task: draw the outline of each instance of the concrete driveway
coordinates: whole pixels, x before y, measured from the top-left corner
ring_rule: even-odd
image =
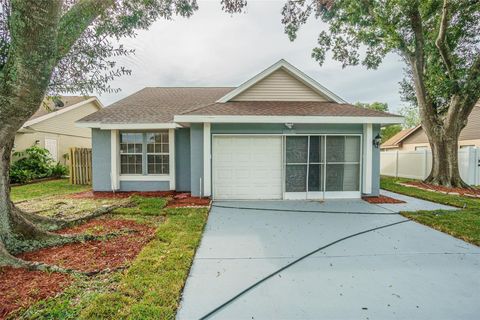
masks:
[[[241,296],[208,318],[214,319],[478,319],[480,312],[480,248],[414,222],[409,221],[346,239],[314,254],[274,276]],[[257,281],[311,251],[347,236],[373,228],[402,221],[406,218],[394,213],[396,207],[372,205],[360,200],[333,200],[322,203],[303,201],[215,202],[185,288],[177,319],[199,319]]]

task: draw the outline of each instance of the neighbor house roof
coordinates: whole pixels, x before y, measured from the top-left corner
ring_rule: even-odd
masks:
[[[381,148],[386,148],[384,149],[391,148],[398,148],[400,143],[411,134],[417,130],[421,126],[416,126],[416,127],[405,129],[399,132],[383,143],[381,144]]]
[[[79,121],[86,123],[115,124],[142,123],[166,123],[173,122],[174,115],[186,112],[214,102],[235,88],[228,87],[147,87],[119,101],[104,109],[90,115]]]
[[[59,109],[55,104],[55,99],[51,98],[45,98],[37,111],[31,116],[29,120],[35,119],[56,111],[60,110],[62,108],[66,108],[88,99],[93,98],[90,96],[60,96],[59,99],[64,105]]]
[[[86,104],[91,102],[95,102],[98,108],[101,109],[103,108],[103,104],[96,97],[88,96],[62,96],[57,100],[50,98],[45,98],[39,108],[29,120],[25,122],[21,129],[23,129],[43,121],[64,113],[77,108],[81,107]],[[56,104],[56,101],[60,101],[60,104]]]

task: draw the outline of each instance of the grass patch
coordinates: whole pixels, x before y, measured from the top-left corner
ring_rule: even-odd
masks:
[[[15,202],[33,199],[41,197],[45,197],[57,195],[62,195],[86,191],[90,190],[92,186],[86,185],[74,185],[70,184],[68,179],[60,179],[56,180],[52,180],[24,185],[19,186],[15,186],[11,188],[11,199]]]
[[[174,209],[166,209],[166,221],[158,228],[155,239],[144,248],[126,274],[122,276],[117,290],[110,293],[99,294],[80,315],[80,319],[174,319],[181,293],[185,282],[206,221],[207,209],[176,208]]]
[[[67,289],[59,296],[39,302],[29,308],[18,312],[12,315],[12,319],[174,319],[181,293],[192,263],[195,251],[199,243],[207,217],[208,210],[204,208],[175,208],[165,209],[166,200],[161,198],[144,198],[137,196],[132,199],[136,203],[136,207],[116,209],[113,214],[117,217],[132,219],[147,223],[153,223],[158,226],[155,237],[140,253],[127,271],[98,276],[92,278],[80,277]]]
[[[455,211],[446,211],[442,210],[430,211],[406,212],[402,214],[411,219],[476,245],[480,247],[480,200],[459,195],[449,195],[406,186],[397,183],[402,182],[412,181],[412,179],[385,177],[381,177],[381,188],[390,191],[442,204],[461,208],[461,210]]]

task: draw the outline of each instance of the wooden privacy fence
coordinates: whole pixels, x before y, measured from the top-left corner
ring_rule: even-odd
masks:
[[[89,148],[70,148],[70,183],[75,184],[82,185],[91,184],[92,178],[92,150]]]

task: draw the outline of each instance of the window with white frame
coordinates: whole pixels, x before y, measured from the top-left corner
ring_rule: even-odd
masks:
[[[147,174],[169,174],[169,136],[168,132],[164,132],[146,133],[147,152]]]
[[[121,174],[142,174],[143,150],[143,133],[120,133],[120,160]]]
[[[134,174],[135,175],[168,175],[170,170],[169,137],[168,130],[153,132],[120,132],[120,173],[126,175]]]

